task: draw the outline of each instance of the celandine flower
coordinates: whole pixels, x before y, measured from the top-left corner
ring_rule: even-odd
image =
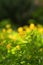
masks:
[[[35,26],[32,22],[32,24],[30,24],[30,28],[32,31],[35,27]]]
[[[11,44],[9,44],[11,43],[7,44],[6,48],[9,49],[11,48]]]
[[[16,46],[17,50],[20,50],[20,45],[18,45]]]
[[[20,26],[18,29],[18,32],[22,32],[23,30],[22,26],[21,28]]]

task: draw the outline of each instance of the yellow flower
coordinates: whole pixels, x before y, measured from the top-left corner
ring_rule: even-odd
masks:
[[[8,35],[9,38],[12,39],[12,35]]]
[[[20,45],[18,45],[16,46],[17,50],[20,50]]]
[[[12,32],[12,29],[8,29],[7,32],[10,33]]]
[[[23,38],[26,34],[26,32],[24,31],[20,32],[19,31],[18,35]]]
[[[32,31],[28,28],[26,28],[26,32],[29,32]]]
[[[13,36],[12,38],[15,42],[16,40],[16,36]]]
[[[18,29],[18,32],[22,32],[23,30],[22,26],[21,28],[20,26]]]
[[[43,33],[43,28],[38,28],[38,31],[41,33]]]
[[[6,32],[6,29],[2,29],[2,32]]]
[[[30,24],[30,28],[32,31],[35,27],[35,26],[32,22],[32,24]]]
[[[10,35],[8,35],[9,38],[15,41],[16,41],[16,36]]]
[[[6,28],[10,28],[11,26],[12,25],[8,24],[7,23]]]
[[[11,44],[9,44],[11,43],[7,44],[6,48],[9,49],[11,48]]]

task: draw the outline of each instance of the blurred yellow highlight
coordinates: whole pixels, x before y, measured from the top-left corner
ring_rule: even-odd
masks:
[[[11,43],[7,44],[6,48],[9,49],[11,48],[11,44],[9,44]]]
[[[11,26],[12,25],[8,24],[7,23],[6,28],[10,28]]]
[[[2,29],[2,32],[6,32],[6,29]]]
[[[16,47],[19,51],[20,49],[20,45],[17,45]]]
[[[32,31],[35,27],[35,26],[32,22],[32,24],[30,24],[30,28]]]
[[[22,26],[21,28],[20,26],[18,29],[18,32],[22,32],[23,30]]]

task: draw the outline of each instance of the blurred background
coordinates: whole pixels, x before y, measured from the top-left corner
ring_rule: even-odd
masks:
[[[38,24],[42,24],[43,26],[43,0],[0,0],[0,28],[9,23],[13,25],[11,26],[16,26],[14,27],[20,26],[29,25],[31,23]]]

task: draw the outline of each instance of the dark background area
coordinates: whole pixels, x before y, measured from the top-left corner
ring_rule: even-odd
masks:
[[[12,23],[11,21],[12,24],[22,25],[29,24],[29,20],[31,20],[31,19],[35,21],[34,23],[38,23],[43,24],[43,7],[42,0],[40,3],[39,0],[0,0],[0,22],[4,19],[11,19]]]

